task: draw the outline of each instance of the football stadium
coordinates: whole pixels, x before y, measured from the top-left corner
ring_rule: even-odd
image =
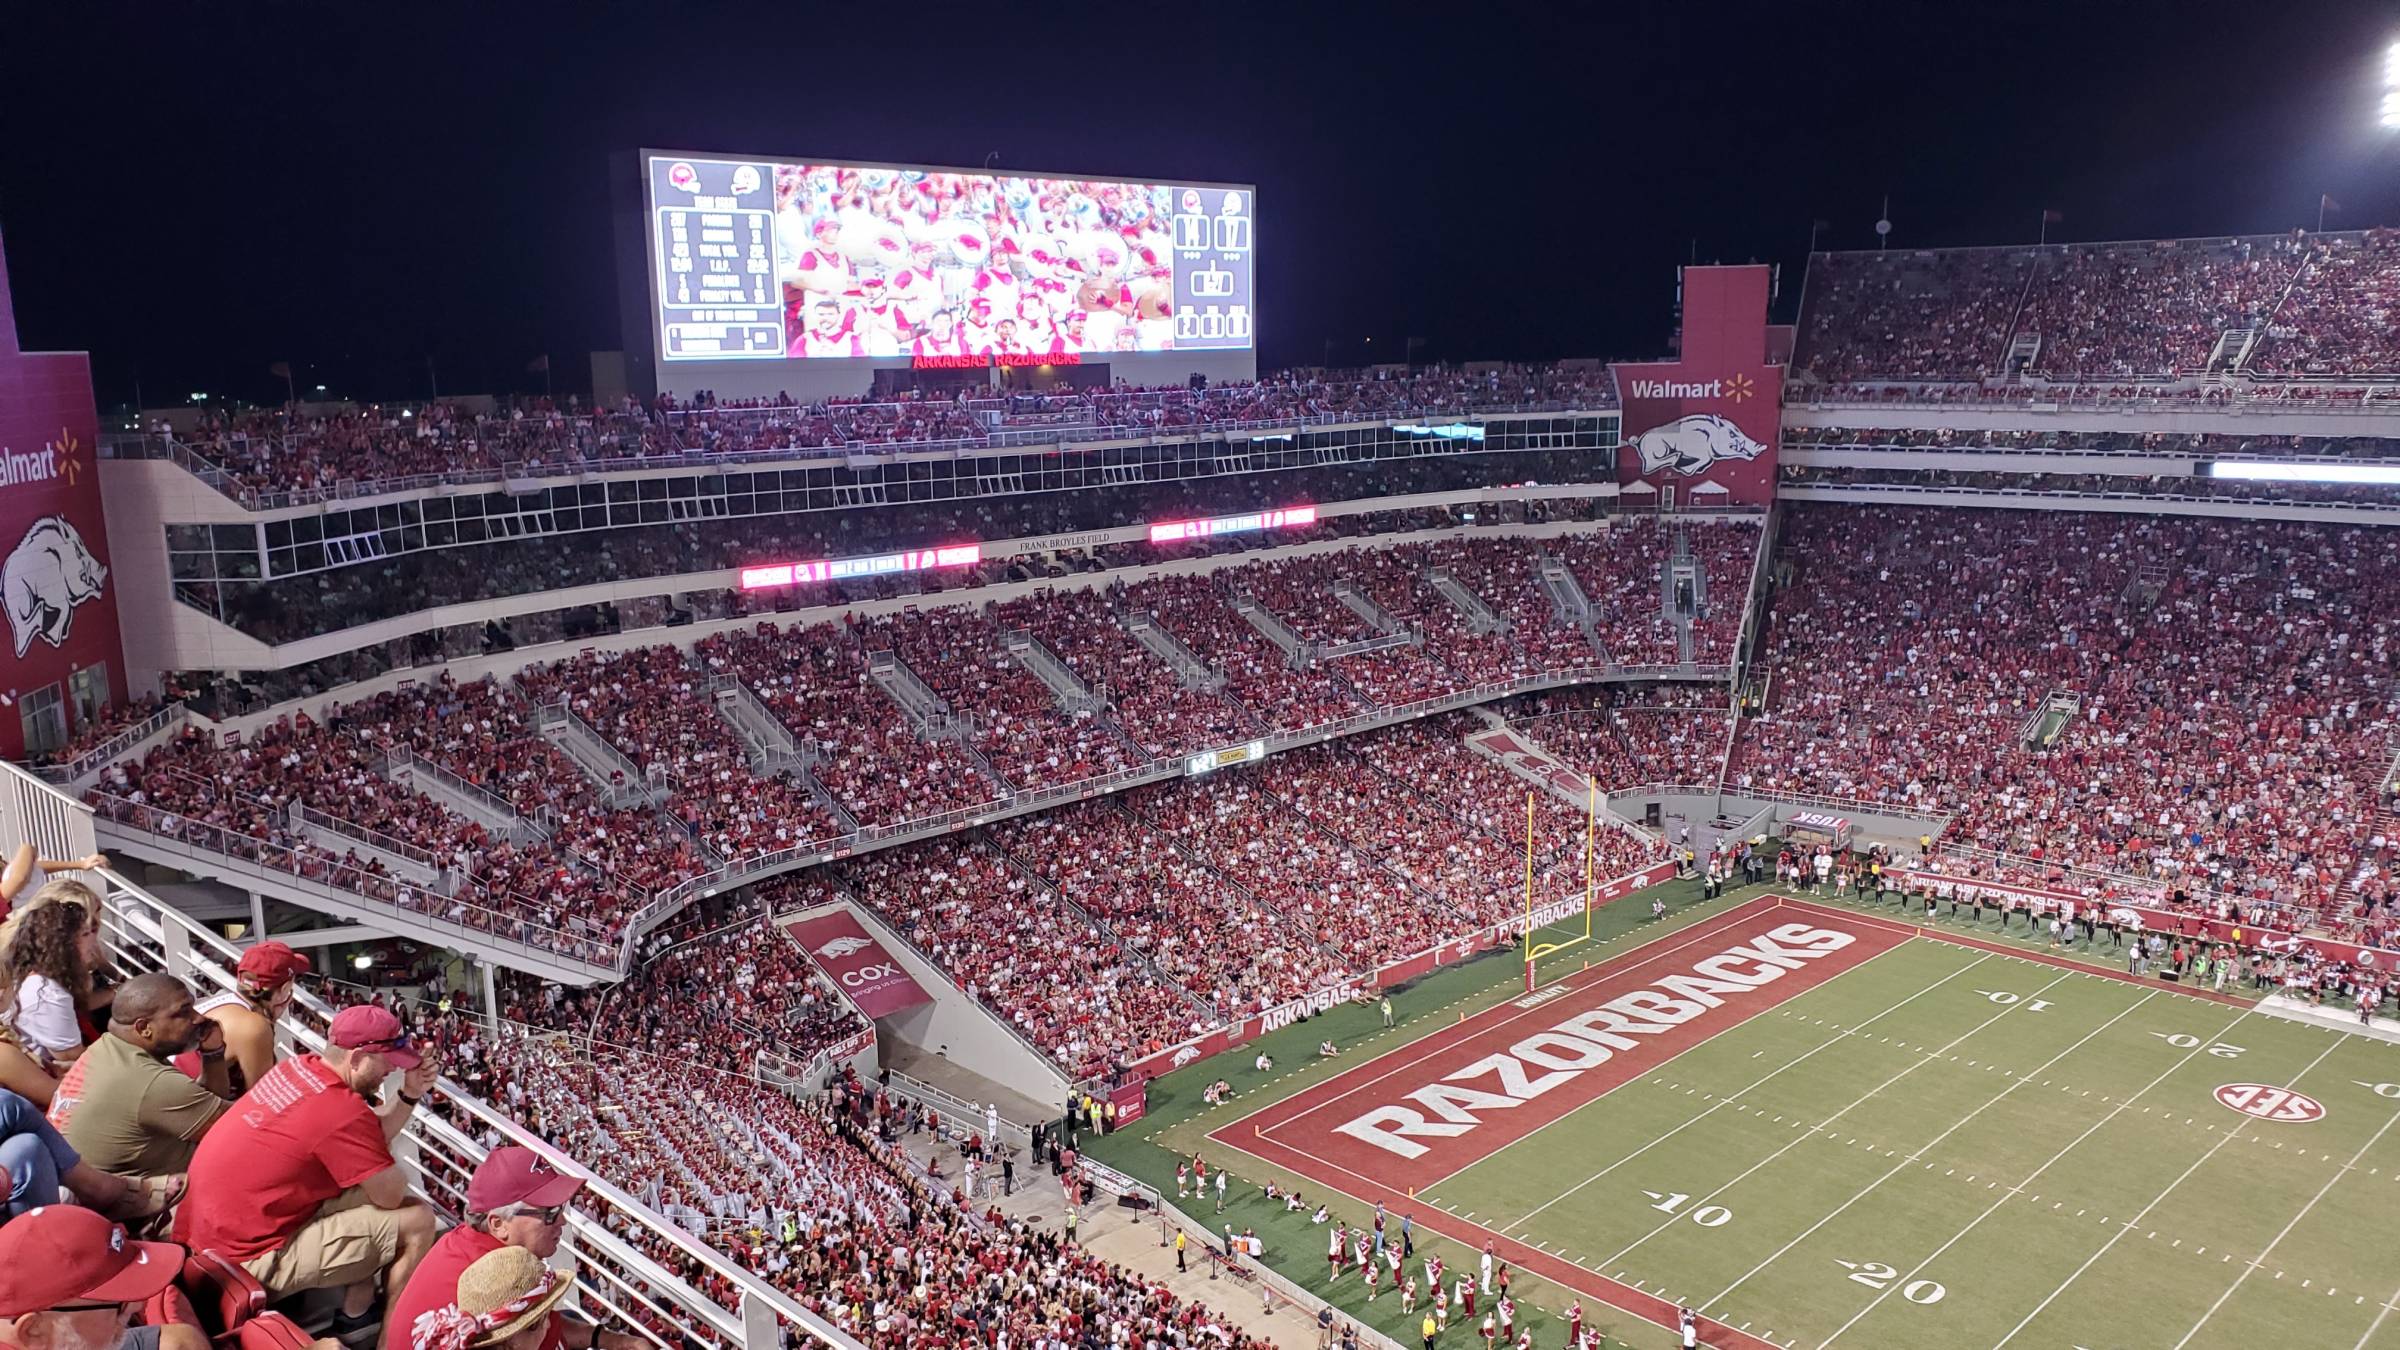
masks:
[[[2400,709],[2400,16],[2364,6],[2305,36],[2094,15],[2083,38],[1964,17],[1931,56],[1914,29],[1768,19],[1721,50],[1661,19],[1258,16],[1259,66],[1236,75],[1195,31],[1114,66],[1129,31],[922,35],[857,72],[824,69],[820,33],[703,34],[702,6],[477,15],[478,30],[233,5],[103,34],[67,13],[9,22],[47,60],[0,98],[29,112],[123,61],[87,126],[12,115],[0,181],[0,578],[13,645],[0,695],[0,1344],[30,1350],[935,1350],[2400,1349]],[[1786,145],[1681,168],[1546,141],[1562,110],[1711,142],[1746,117],[1675,73],[1825,70],[1840,50],[1879,70],[1951,61],[1949,101],[1892,125],[1845,88],[1790,108]],[[930,71],[1048,54],[1093,77],[1075,98],[897,104]],[[1455,41],[1459,126],[1369,125],[1349,92]],[[117,211],[93,161],[141,154],[182,225]],[[1577,44],[1636,33],[1676,60],[1579,83]],[[1547,173],[1479,202],[1450,166],[1466,144]],[[2111,76],[2012,103],[2017,73],[2112,50]],[[2257,78],[2194,89],[2185,73],[2244,43]],[[740,60],[786,70],[785,107],[725,75]],[[2290,153],[2288,132],[2338,110],[2353,126]],[[1184,103],[1136,108],[1144,64]]]

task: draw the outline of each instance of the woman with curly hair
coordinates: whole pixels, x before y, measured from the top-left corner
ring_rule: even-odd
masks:
[[[76,882],[54,882],[46,885],[20,913],[10,915],[6,945],[0,947],[0,1019],[6,1019],[14,1043],[57,1068],[77,1058],[84,1050],[79,1015],[92,993],[92,971],[100,958],[97,897]]]

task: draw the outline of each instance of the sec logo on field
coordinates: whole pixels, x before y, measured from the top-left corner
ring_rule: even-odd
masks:
[[[2326,1113],[2323,1105],[2309,1096],[2271,1085],[2239,1083],[2220,1086],[2214,1092],[2215,1099],[2227,1108],[2264,1120],[2287,1123],[2308,1123],[2323,1119]]]

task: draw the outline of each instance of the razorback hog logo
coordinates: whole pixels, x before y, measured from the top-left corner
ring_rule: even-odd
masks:
[[[1850,946],[1857,938],[1845,932],[1792,922],[1693,962],[1687,974],[1670,975],[1517,1041],[1504,1052],[1485,1056],[1401,1097],[1410,1105],[1383,1104],[1335,1127],[1336,1131],[1412,1161],[1429,1150],[1416,1139],[1447,1139],[1466,1134],[1482,1121],[1478,1113],[1520,1106],[1607,1062],[1618,1052],[1641,1048],[1635,1037],[1658,1036],[1726,1004],[1728,997],[1748,994],[1794,970]],[[1486,1078],[1497,1091],[1468,1084]]]
[[[1177,1051],[1171,1058],[1171,1065],[1175,1068],[1181,1068],[1195,1061],[1200,1058],[1200,1051],[1196,1045],[1186,1045]]]
[[[872,940],[854,935],[844,935],[833,939],[818,948],[817,953],[820,957],[830,960],[837,960],[873,947]]]
[[[23,658],[37,635],[54,647],[61,646],[71,630],[73,608],[101,596],[108,571],[91,554],[76,529],[61,515],[38,519],[0,568],[0,589],[4,589],[16,656]]]
[[[1715,414],[1692,414],[1641,433],[1634,443],[1642,475],[1669,470],[1686,477],[1701,474],[1721,460],[1753,461],[1768,448],[1745,433],[1734,422]]]

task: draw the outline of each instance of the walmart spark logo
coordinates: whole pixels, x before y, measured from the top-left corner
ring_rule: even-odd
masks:
[[[1744,402],[1756,393],[1753,378],[1744,374],[1735,374],[1725,381],[1725,396],[1735,403]]]

